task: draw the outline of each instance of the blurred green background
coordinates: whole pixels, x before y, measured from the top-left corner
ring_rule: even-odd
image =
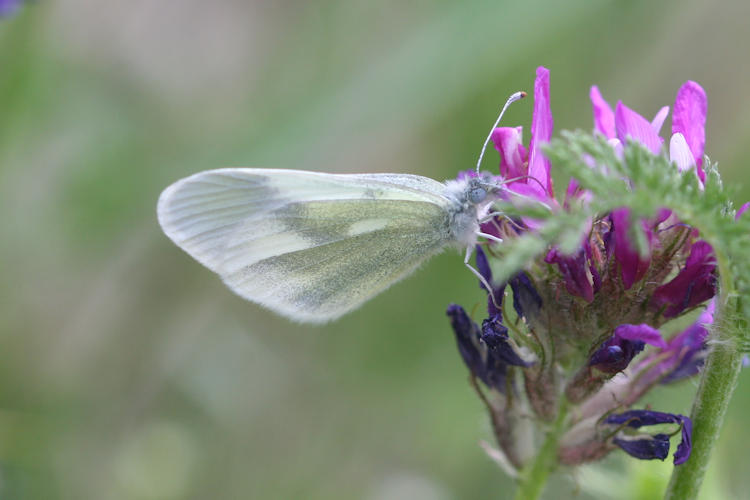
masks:
[[[295,325],[234,296],[217,278],[178,249],[160,232],[155,215],[156,197],[171,182],[201,170],[225,166],[261,166],[343,172],[410,172],[442,180],[472,166],[501,102],[514,90],[532,90],[535,67],[551,68],[553,110],[557,129],[592,128],[588,89],[595,82],[612,104],[619,98],[649,118],[672,99],[687,78],[701,82],[709,96],[707,153],[720,163],[727,184],[742,186],[737,200],[750,199],[744,162],[750,152],[748,3],[599,1],[529,2],[328,1],[154,0],[41,0],[0,21],[0,395],[0,498],[171,499],[183,498],[438,499],[507,498],[513,485],[477,445],[491,436],[483,408],[470,389],[443,310],[452,300],[469,307],[482,301],[482,294],[453,251],[433,259],[417,274],[338,322],[320,327]],[[672,464],[635,461],[615,452],[599,466],[557,476],[547,498],[660,498]],[[749,446],[750,374],[743,373],[705,489],[705,498],[750,498]],[[647,397],[660,410],[689,413],[694,380]],[[503,123],[529,125],[533,101],[528,99],[512,106]],[[492,151],[485,166],[498,163]]]

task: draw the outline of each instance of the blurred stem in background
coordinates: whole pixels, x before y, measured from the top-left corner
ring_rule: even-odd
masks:
[[[563,398],[560,403],[557,416],[553,424],[547,432],[543,443],[535,457],[521,472],[515,496],[515,500],[534,500],[539,499],[546,488],[549,476],[557,468],[559,441],[565,429],[565,423],[568,416],[568,402]]]

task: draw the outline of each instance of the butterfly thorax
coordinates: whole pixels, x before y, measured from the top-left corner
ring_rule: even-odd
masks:
[[[452,205],[448,212],[450,220],[448,225],[455,240],[459,246],[464,248],[476,244],[477,234],[480,229],[479,220],[487,214],[495,198],[493,184],[487,175],[482,175],[478,177],[465,177],[461,179],[446,181],[446,197],[450,200]]]

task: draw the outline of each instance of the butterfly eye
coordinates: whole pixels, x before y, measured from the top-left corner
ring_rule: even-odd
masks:
[[[468,194],[468,199],[471,203],[476,204],[482,202],[486,198],[487,194],[486,189],[479,187],[477,187],[470,190]]]

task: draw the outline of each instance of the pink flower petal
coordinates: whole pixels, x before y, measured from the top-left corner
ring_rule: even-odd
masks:
[[[658,154],[661,148],[662,141],[649,122],[640,115],[626,106],[620,101],[618,101],[615,112],[615,127],[617,135],[621,142],[625,143],[628,138],[639,142],[645,146],[655,154]]]
[[[713,324],[714,320],[714,316],[716,303],[716,299],[712,299],[708,304],[705,310],[701,314],[695,322],[703,326],[709,326]]]
[[[492,131],[491,138],[496,150],[499,152],[501,157],[500,170],[501,175],[506,178],[513,178],[525,175],[524,164],[525,159],[522,155],[522,127],[498,127]]]
[[[560,206],[554,198],[549,198],[542,190],[534,179],[525,179],[520,181],[509,183],[504,185],[504,190],[507,194],[507,199],[519,204],[528,203],[533,203],[537,200],[542,201],[554,209]],[[532,230],[536,230],[540,228],[544,225],[544,221],[529,218],[524,216],[522,220],[527,227]]]
[[[630,289],[636,281],[640,280],[645,274],[650,264],[650,256],[641,257],[634,245],[631,244],[629,232],[630,218],[630,210],[626,208],[612,210],[611,215],[614,230],[615,248],[615,259],[620,264],[621,275],[625,290]],[[636,230],[642,230],[641,227]]]
[[[676,133],[671,136],[669,148],[670,154],[670,160],[676,164],[679,171],[683,172],[691,168],[695,167],[695,160],[684,137],[681,133]]]
[[[666,348],[667,344],[660,334],[658,330],[644,323],[639,325],[629,324],[624,324],[617,327],[614,332],[614,335],[622,339],[639,341],[662,348]]]
[[[586,203],[590,201],[592,197],[591,191],[581,188],[577,180],[573,178],[571,178],[568,185],[563,206],[567,208],[574,202],[581,203],[581,202]]]
[[[705,142],[705,126],[707,110],[707,98],[705,92],[700,85],[692,81],[687,81],[678,91],[674,105],[672,132],[683,134],[689,146],[697,165],[702,165]],[[699,176],[705,181],[705,174],[699,168]]]
[[[550,140],[554,124],[550,106],[549,85],[550,87],[549,70],[543,67],[538,67],[534,90],[534,109],[531,128],[531,138],[529,148],[529,159],[528,174],[539,182],[535,182],[531,179],[526,183],[532,186],[541,186],[544,190],[543,195],[549,198],[553,197],[550,173],[550,163],[541,150],[541,146]]]
[[[562,254],[557,248],[554,248],[546,255],[545,262],[557,264],[559,271],[564,278],[566,289],[570,294],[578,296],[590,303],[594,300],[594,289],[586,253],[583,248],[571,256]]]
[[[610,139],[615,137],[615,116],[613,111],[609,104],[603,98],[597,86],[592,86],[590,92],[590,99],[592,103],[595,130],[599,132],[607,138]]]
[[[750,208],[750,202],[746,202],[746,203],[742,205],[738,211],[736,212],[735,219],[737,219]]]
[[[716,262],[711,245],[701,240],[693,244],[684,268],[669,282],[655,289],[652,299],[654,304],[658,308],[666,307],[663,313],[665,318],[675,317],[685,310],[713,297],[716,291],[716,279],[715,274]]]
[[[622,159],[623,155],[623,145],[621,141],[616,138],[612,138],[607,141],[610,146],[614,149],[615,154],[618,159]]]
[[[652,127],[657,134],[659,134],[663,124],[669,112],[669,106],[665,106],[659,110],[655,116],[651,123]]]

